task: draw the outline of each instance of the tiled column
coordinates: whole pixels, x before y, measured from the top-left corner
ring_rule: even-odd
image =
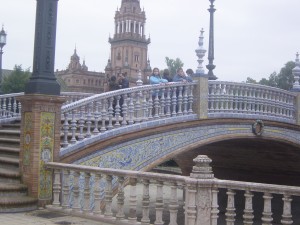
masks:
[[[193,80],[197,81],[198,85],[194,89],[193,95],[194,99],[193,112],[197,113],[199,119],[206,119],[208,116],[208,76],[206,75],[202,75],[196,74],[193,76]]]
[[[52,171],[45,170],[44,165],[47,162],[57,161],[60,148],[61,115],[61,107],[66,98],[58,96],[40,95],[34,94],[32,95],[27,95],[21,96],[17,99],[22,103],[22,109],[20,149],[20,168],[22,183],[28,186],[28,192],[29,196],[34,197],[38,199],[39,206],[43,206],[51,201],[52,197]]]

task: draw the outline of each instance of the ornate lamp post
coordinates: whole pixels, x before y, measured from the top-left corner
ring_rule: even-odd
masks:
[[[2,30],[0,32],[0,94],[2,91],[1,87],[2,83],[2,60],[3,50],[2,50],[3,48],[6,44],[6,37],[7,35],[5,31],[4,30],[3,26],[2,25]]]
[[[209,39],[209,44],[208,59],[209,63],[206,67],[208,70],[208,79],[211,80],[215,80],[218,78],[213,74],[213,70],[215,67],[215,65],[213,65],[214,55],[214,13],[216,10],[213,4],[215,0],[209,0],[211,4],[209,9],[208,10],[210,13],[210,22]]]

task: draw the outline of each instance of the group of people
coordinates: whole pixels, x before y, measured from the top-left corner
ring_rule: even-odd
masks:
[[[178,68],[175,75],[174,74],[173,78],[171,77],[168,69],[165,69],[163,73],[163,76],[160,75],[160,72],[158,68],[154,68],[153,71],[153,72],[150,77],[150,84],[157,84],[171,82],[191,82],[193,81],[191,77],[192,73],[193,75],[193,71],[192,69],[188,69],[185,74],[182,68]]]
[[[119,72],[118,77],[114,76],[113,74],[112,78],[111,76],[108,83],[108,87],[109,91],[112,91],[120,89],[129,88],[129,81],[127,77],[127,74],[125,73],[120,73]]]

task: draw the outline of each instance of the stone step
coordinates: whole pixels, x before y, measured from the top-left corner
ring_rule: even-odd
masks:
[[[16,156],[18,157],[20,152],[20,148],[18,147],[2,146],[0,146],[0,155],[3,156],[11,155],[12,156]]]
[[[17,196],[26,196],[27,194],[27,187],[25,185],[16,183],[0,183],[0,198],[4,197]]]
[[[10,130],[20,130],[21,124],[19,123],[14,123],[12,124],[5,124],[1,125],[2,130],[3,129]]]
[[[5,156],[0,156],[0,168],[5,168],[9,169],[18,168],[19,166],[19,159],[18,157],[16,158]]]
[[[1,213],[8,212],[12,213],[15,212],[20,212],[36,210],[37,208],[37,199],[31,197],[25,196],[19,195],[21,196],[17,196],[1,197],[0,200],[0,211]]]
[[[21,177],[20,173],[19,168],[8,169],[6,168],[0,168],[0,186],[3,182],[4,184],[11,183],[20,183],[20,177]]]
[[[0,132],[0,137],[3,138],[7,137],[12,138],[20,139],[20,130],[15,130],[1,129]]]

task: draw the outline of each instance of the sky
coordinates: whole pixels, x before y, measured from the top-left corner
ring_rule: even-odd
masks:
[[[296,52],[300,51],[300,0],[216,0],[214,4],[216,9],[214,16],[215,56],[214,64],[217,68],[213,71],[219,80],[241,82],[250,77],[258,81],[262,78],[268,78],[271,73],[278,72],[289,61],[295,61]],[[151,38],[151,43],[148,47],[148,53],[152,68],[157,67],[161,69],[166,69],[165,56],[173,59],[180,58],[184,65],[185,70],[189,68],[196,70],[198,64],[195,50],[198,46],[198,42],[201,28],[204,28],[204,48],[208,50],[209,28],[209,0],[140,0],[141,6],[145,10],[147,19],[146,23],[145,34]],[[121,0],[58,0],[58,12],[56,44],[55,69],[62,70],[67,67],[76,45],[77,52],[82,62],[83,58],[90,71],[103,72],[110,54],[110,46],[107,39],[114,34],[114,13],[121,4]],[[15,65],[22,65],[23,69],[32,68],[34,43],[36,0],[0,0],[0,21],[7,33],[7,44],[3,49],[2,69],[13,69]],[[207,52],[202,65],[208,65]]]

